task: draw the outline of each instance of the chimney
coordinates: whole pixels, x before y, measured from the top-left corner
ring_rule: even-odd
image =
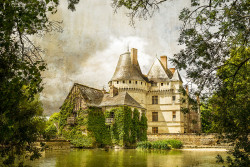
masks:
[[[118,89],[112,85],[111,87],[110,85],[110,96],[113,97],[117,95],[118,93]]]
[[[175,71],[175,68],[169,68],[169,69],[172,73],[173,75]]]
[[[166,71],[167,67],[168,69],[167,62],[167,56],[163,55],[165,56],[161,56],[161,58],[160,56],[161,62],[163,65]]]
[[[131,50],[131,63],[134,65],[138,65],[137,56],[137,49],[133,48]]]

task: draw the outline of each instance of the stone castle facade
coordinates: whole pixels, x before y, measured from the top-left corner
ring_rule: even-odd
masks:
[[[109,83],[110,89],[109,94],[104,90],[99,90],[75,83],[68,96],[74,92],[80,92],[80,96],[76,98],[78,101],[75,107],[75,116],[77,116],[77,111],[81,108],[85,109],[90,106],[101,107],[103,111],[119,106],[129,106],[133,108],[137,108],[140,112],[140,113],[145,112],[148,120],[148,134],[180,133],[184,133],[201,132],[200,112],[191,111],[185,114],[181,112],[181,107],[188,107],[190,108],[188,103],[180,103],[180,98],[187,98],[180,93],[179,89],[183,87],[183,82],[179,73],[175,68],[168,68],[167,61],[167,56],[161,56],[160,60],[156,58],[147,75],[142,74],[137,58],[137,49],[132,48],[131,51],[121,54],[115,71]]]

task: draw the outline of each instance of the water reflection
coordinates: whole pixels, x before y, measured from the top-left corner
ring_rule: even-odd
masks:
[[[143,167],[184,167],[197,166],[201,167],[214,166],[221,166],[221,164],[216,164],[216,160],[215,157],[218,153],[225,157],[227,152],[205,151],[188,151],[182,150],[160,151],[150,151],[128,150],[114,150],[106,151],[98,149],[86,150],[75,149],[73,150],[47,151],[42,158],[33,162],[28,162],[28,164],[32,166],[47,167],[126,167],[130,166]]]

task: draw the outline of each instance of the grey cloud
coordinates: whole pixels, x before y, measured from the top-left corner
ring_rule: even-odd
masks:
[[[67,1],[61,1],[58,9],[58,13],[49,17],[53,20],[57,20],[62,21],[63,32],[46,34],[43,38],[36,38],[35,40],[45,51],[45,55],[44,59],[48,65],[48,69],[43,73],[45,88],[42,94],[41,99],[44,105],[45,113],[49,115],[54,112],[58,112],[72,85],[76,82],[100,89],[105,86],[107,90],[107,83],[111,78],[115,69],[116,64],[120,55],[127,50],[127,45],[138,48],[139,60],[143,73],[147,73],[155,56],[165,55],[172,57],[173,54],[178,52],[180,48],[177,44],[179,32],[178,28],[182,25],[178,20],[178,16],[181,9],[189,4],[189,0],[178,0],[166,2],[161,8],[159,12],[155,13],[155,16],[147,20],[136,20],[135,29],[129,25],[129,19],[125,14],[128,10],[122,9],[115,14],[110,4],[111,0],[82,0],[76,7],[76,11],[72,12],[67,9]]]

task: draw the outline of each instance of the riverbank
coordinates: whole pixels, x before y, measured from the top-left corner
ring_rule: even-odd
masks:
[[[192,133],[169,133],[166,134],[157,134],[155,135],[151,134],[147,135],[149,141],[168,140],[178,140],[182,142],[183,144],[183,148],[214,148],[229,149],[233,147],[229,145],[231,144],[224,141],[218,139],[218,134],[214,133],[215,134],[208,134],[202,133],[200,134]]]
[[[55,140],[45,141],[41,140],[37,142],[34,145],[39,147],[41,142],[45,143],[45,148],[51,150],[65,150],[70,149],[75,147],[68,141],[66,140]],[[181,150],[203,150],[216,151],[223,150],[221,151],[226,151],[233,148],[227,145],[220,145],[222,146],[216,145],[187,145],[183,144],[183,146]],[[114,150],[116,148],[115,146]],[[121,148],[120,146],[119,148]]]

